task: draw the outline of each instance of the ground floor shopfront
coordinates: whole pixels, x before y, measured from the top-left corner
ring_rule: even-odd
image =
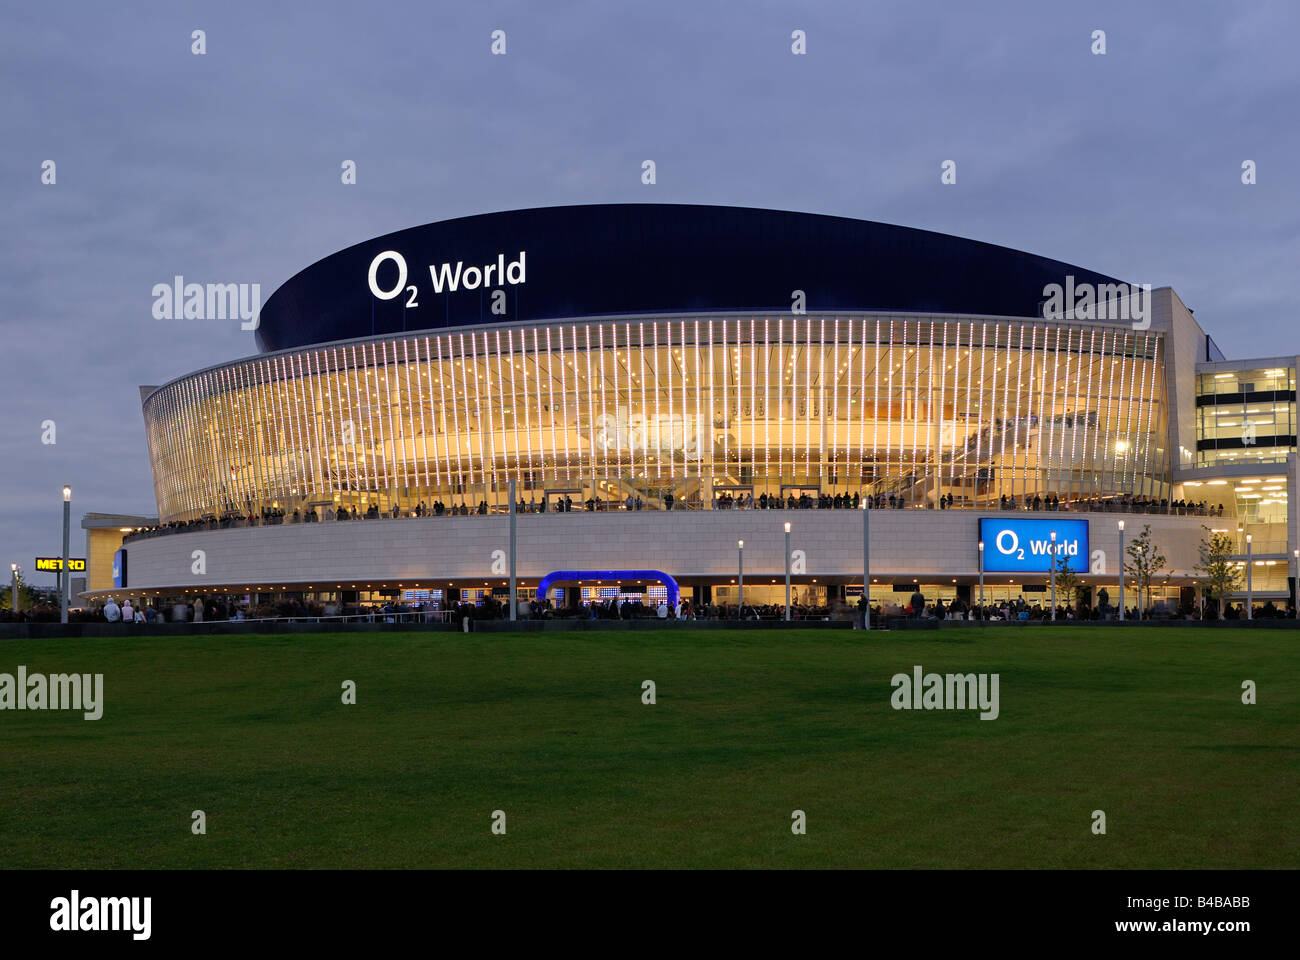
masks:
[[[1041,552],[1051,533],[1074,551],[1067,560],[1088,605],[1104,585],[1112,605],[1118,604],[1120,532],[1114,515],[1044,516],[966,511],[809,511],[674,511],[522,515],[515,519],[513,561],[519,595],[533,598],[544,577],[552,576],[547,599],[564,604],[631,599],[653,604],[670,597],[668,580],[696,604],[735,605],[744,579],[746,606],[784,605],[787,560],[795,605],[815,609],[852,608],[861,594],[864,569],[863,532],[866,524],[872,606],[905,605],[917,587],[931,601],[978,603],[982,578],[985,602],[1050,603],[1050,567]],[[508,597],[511,555],[510,517],[470,515],[204,530],[128,541],[121,552],[119,585],[85,595],[91,604],[108,596],[165,599],[224,596],[250,607],[290,603],[343,607],[436,603],[439,607]],[[1198,547],[1209,532],[1203,518],[1160,515],[1126,515],[1126,543],[1145,534],[1167,560],[1151,583],[1151,603],[1172,608],[1194,602],[1203,576],[1198,569]],[[1258,604],[1271,599],[1284,605],[1292,590],[1293,558],[1281,553],[1251,556],[1251,589]],[[1130,607],[1136,600],[1130,577],[1125,600]],[[1061,590],[1057,604],[1069,603]]]

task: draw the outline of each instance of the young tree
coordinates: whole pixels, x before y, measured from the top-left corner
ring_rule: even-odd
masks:
[[[19,611],[29,610],[35,605],[39,598],[35,589],[25,582],[22,573],[18,573],[19,590],[18,595]],[[12,603],[12,579],[9,579],[0,584],[4,588],[0,592],[0,611],[11,611]]]
[[[1060,594],[1067,598],[1067,603],[1079,601],[1079,577],[1070,567],[1070,558],[1062,553],[1057,557],[1055,578]]]
[[[1195,568],[1205,576],[1212,596],[1216,600],[1219,618],[1223,617],[1223,602],[1225,594],[1240,588],[1242,576],[1240,567],[1230,559],[1236,550],[1235,540],[1225,533],[1215,533],[1204,527],[1208,535],[1199,543],[1199,562]]]
[[[1150,587],[1152,579],[1164,570],[1167,560],[1152,539],[1149,524],[1145,524],[1140,535],[1132,539],[1126,546],[1127,558],[1122,558],[1125,572],[1133,578],[1138,588],[1138,598],[1139,618],[1141,617],[1142,603],[1141,597],[1144,590],[1147,596],[1147,605],[1150,605]]]

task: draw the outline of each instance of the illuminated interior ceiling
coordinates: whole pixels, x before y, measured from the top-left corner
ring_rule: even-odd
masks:
[[[557,489],[582,498],[708,497],[713,488],[741,487],[776,495],[799,483],[826,490],[896,495],[921,504],[949,494],[966,505],[996,505],[1001,496],[1169,496],[1161,335],[1124,326],[859,314],[835,316],[697,316],[629,318],[432,331],[309,347],[237,361],[181,378],[153,392],[144,403],[148,442],[162,521],[278,509],[412,507],[419,502],[499,502],[512,477],[526,499]]]

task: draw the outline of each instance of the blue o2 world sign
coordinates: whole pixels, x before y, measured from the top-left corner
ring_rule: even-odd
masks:
[[[984,571],[989,572],[1049,574],[1052,567],[1052,532],[1056,531],[1056,554],[1067,559],[1069,567],[1074,573],[1087,573],[1090,557],[1087,521],[1078,519],[1006,518],[980,518],[980,538],[984,544],[983,556]]]

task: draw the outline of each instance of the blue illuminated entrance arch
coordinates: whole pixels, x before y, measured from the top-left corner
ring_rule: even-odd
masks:
[[[679,586],[675,579],[664,572],[656,570],[639,570],[585,571],[575,570],[573,571],[557,571],[547,574],[538,585],[537,596],[539,600],[545,600],[547,592],[554,583],[588,580],[630,580],[634,581],[657,580],[666,586],[668,593],[668,604],[671,608],[676,605],[680,591]]]

